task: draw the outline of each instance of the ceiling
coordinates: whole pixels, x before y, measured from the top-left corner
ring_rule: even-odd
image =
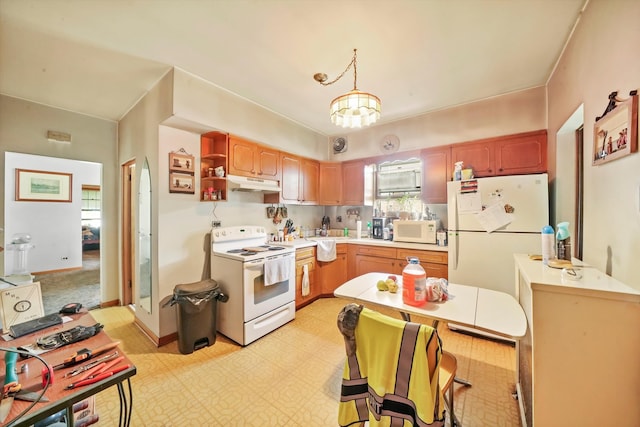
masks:
[[[311,77],[318,72],[325,72],[330,80],[342,73],[351,60],[354,48],[358,48],[358,89],[376,94],[382,101],[382,119],[377,123],[386,123],[432,111],[546,84],[587,0],[211,0],[0,0],[0,93],[117,122],[173,65],[327,136],[341,134],[341,129],[330,123],[328,107],[331,100],[353,88],[353,70],[332,86],[322,86]]]

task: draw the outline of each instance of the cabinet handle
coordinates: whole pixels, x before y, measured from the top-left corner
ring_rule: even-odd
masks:
[[[503,170],[503,168],[500,168],[499,171],[502,172]]]

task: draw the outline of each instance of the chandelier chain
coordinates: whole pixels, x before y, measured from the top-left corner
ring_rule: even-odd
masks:
[[[357,49],[354,49],[354,54],[352,60],[344,71],[332,81],[326,82],[319,81],[322,85],[327,86],[332,84],[336,82],[342,78],[350,69],[353,64],[354,70],[354,86],[353,90],[357,90]]]

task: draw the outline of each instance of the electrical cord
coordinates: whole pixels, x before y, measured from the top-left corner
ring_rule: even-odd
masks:
[[[4,425],[8,427],[15,423],[17,420],[21,418],[37,404],[41,400],[48,388],[51,382],[51,377],[47,374],[46,379],[44,386],[42,390],[35,400],[26,408],[11,420]],[[30,352],[24,350],[20,350],[15,348],[10,348],[0,347],[0,351],[17,353],[22,356],[34,357],[37,359],[48,369],[49,366],[45,360],[40,356]]]

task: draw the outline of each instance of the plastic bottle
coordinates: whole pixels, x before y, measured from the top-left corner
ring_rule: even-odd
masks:
[[[367,238],[371,238],[372,237],[371,234],[371,222],[367,222]]]
[[[550,260],[555,258],[555,250],[554,231],[551,226],[547,225],[542,228],[541,237],[542,235],[542,261],[544,265],[548,265],[549,261]]]
[[[462,178],[462,174],[463,162],[461,161],[457,162],[455,162],[454,167],[454,181],[460,181]]]
[[[426,272],[420,264],[418,258],[408,258],[408,265],[403,269],[402,276],[402,287],[403,303],[414,306],[423,306],[426,302]]]

